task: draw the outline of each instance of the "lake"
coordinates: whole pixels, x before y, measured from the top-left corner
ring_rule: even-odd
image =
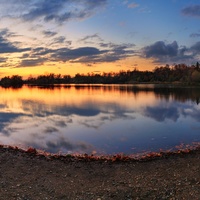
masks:
[[[4,88],[0,87],[0,144],[9,145],[16,145],[23,148],[32,147],[52,153],[76,153],[99,154],[104,155],[122,153],[130,155],[144,152],[177,149],[181,144],[190,145],[200,142],[200,88],[180,88],[172,86],[167,86],[148,84],[139,84],[137,85],[55,85],[50,87],[34,86],[24,86],[21,88]]]

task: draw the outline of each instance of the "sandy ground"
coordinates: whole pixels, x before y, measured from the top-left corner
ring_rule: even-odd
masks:
[[[89,159],[82,159],[71,157],[46,157],[42,155],[38,156],[35,152],[27,152],[10,148],[0,147],[0,200],[43,200],[47,199],[72,200],[107,200],[112,199],[116,200],[157,199],[161,199],[196,200],[200,199],[200,150],[193,151],[187,154],[183,153],[162,156],[155,159],[145,159],[141,161],[112,159],[110,160],[103,159],[94,161]]]

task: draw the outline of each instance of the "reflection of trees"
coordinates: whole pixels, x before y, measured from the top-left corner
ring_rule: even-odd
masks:
[[[200,100],[200,88],[198,87],[172,87],[165,85],[147,85],[143,84],[145,85],[134,85],[122,86],[124,85],[114,87],[115,90],[119,90],[121,94],[126,93],[134,93],[134,95],[138,95],[141,92],[146,92],[146,93],[150,92],[154,92],[157,98],[168,100],[171,98],[178,101],[183,102],[188,101],[186,100],[191,100],[199,104]]]
[[[98,90],[102,89],[102,86],[100,85],[94,85],[96,84],[92,85],[87,84],[89,85],[80,84],[78,84],[74,86],[76,90]]]
[[[106,84],[108,85],[94,84],[78,84],[72,85],[68,84],[66,85],[46,85],[38,86],[38,88],[43,89],[47,89],[52,90],[56,88],[57,89],[61,89],[62,87],[66,89],[69,89],[73,87],[77,90],[94,91],[99,91],[101,90],[105,92],[113,92],[111,91],[119,92],[123,95],[124,94],[133,94],[136,96],[141,92],[153,92],[156,96],[158,98],[167,100],[171,99],[179,101],[184,102],[188,100],[192,100],[198,104],[200,103],[200,88],[198,87],[184,87],[171,85],[151,84],[137,84],[131,85],[133,84],[121,85],[112,85]],[[28,87],[36,87],[34,86],[28,85],[30,86]]]
[[[160,98],[165,98],[166,100],[170,98],[171,98],[178,101],[183,102],[188,101],[186,100],[191,100],[199,104],[200,94],[200,89],[198,88],[155,88],[154,93],[155,91],[156,96]]]

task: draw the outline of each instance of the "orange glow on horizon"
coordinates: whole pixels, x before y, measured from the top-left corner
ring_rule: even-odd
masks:
[[[52,73],[57,74],[74,76],[78,73],[83,74],[94,73],[101,74],[104,72],[108,73],[111,72],[116,72],[116,73],[120,71],[134,70],[135,68],[140,71],[147,71],[145,70],[151,71],[157,66],[154,64],[152,59],[148,59],[137,57],[132,57],[126,59],[115,62],[93,63],[94,64],[78,63],[72,63],[68,62],[64,63],[46,63],[42,66],[14,68],[1,68],[0,74],[0,78],[7,76],[17,75],[21,76],[25,79],[29,77],[30,76],[36,77],[40,75],[48,74]]]

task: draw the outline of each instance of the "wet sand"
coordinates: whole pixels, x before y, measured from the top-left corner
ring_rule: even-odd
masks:
[[[80,200],[107,200],[112,199],[116,200],[155,199],[187,199],[198,200],[200,196],[200,148],[188,152],[170,153],[154,156],[149,155],[145,158],[137,160],[119,157],[114,157],[110,159],[98,159],[92,158],[86,155],[82,157],[64,156],[49,156],[39,155],[33,148],[27,151],[0,146],[0,200],[43,200],[47,199]]]

